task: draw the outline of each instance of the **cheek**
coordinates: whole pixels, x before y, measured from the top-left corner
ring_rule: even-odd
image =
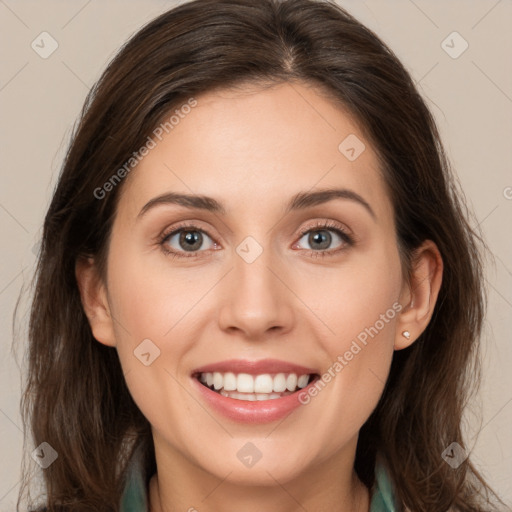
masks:
[[[401,269],[398,254],[394,247],[381,245],[380,249],[357,255],[342,267],[329,270],[328,276],[325,269],[319,270],[315,280],[308,281],[309,296],[323,322],[328,328],[329,334],[319,338],[328,357],[321,379],[325,386],[318,394],[325,397],[323,389],[328,388],[329,402],[338,406],[331,411],[332,425],[338,424],[340,413],[348,422],[347,426],[350,431],[356,432],[374,409],[385,385],[394,351],[395,326],[402,307],[398,301],[401,288]],[[310,286],[313,281],[316,287]]]
[[[129,386],[133,387],[134,397],[140,392],[157,389],[157,368],[171,368],[169,363],[177,359],[180,344],[171,344],[165,342],[183,306],[178,299],[180,292],[175,282],[172,287],[162,279],[161,273],[152,268],[135,253],[130,253],[129,248],[114,244],[110,255],[108,278],[109,300],[113,317],[118,354]],[[139,379],[139,374],[144,377]]]
[[[382,340],[381,344],[392,339],[394,335],[394,325],[401,307],[398,302],[401,288],[401,269],[398,253],[395,247],[375,244],[375,249],[353,254],[344,262],[338,266],[318,268],[303,274],[299,291],[300,297],[307,297],[308,306],[317,314],[326,328],[324,340],[328,344],[327,351],[332,356],[349,349],[352,340],[358,339],[361,343],[373,339]]]
[[[187,406],[184,400],[181,387],[177,380],[177,370],[184,354],[189,348],[188,344],[193,338],[187,336],[180,330],[191,308],[190,301],[199,299],[201,290],[191,294],[187,280],[178,275],[170,281],[160,269],[148,264],[143,255],[132,254],[120,248],[112,251],[109,266],[108,288],[113,311],[118,354],[128,388],[133,399],[143,414],[156,429],[169,430],[168,435],[177,443],[176,432],[168,429],[169,424],[181,425],[183,413]],[[178,334],[180,343],[173,342]]]
[[[353,281],[346,279],[332,280],[333,285],[338,285],[339,291],[323,298],[325,308],[320,310],[325,314],[330,327],[334,333],[322,338],[323,349],[327,357],[320,380],[315,387],[309,390],[309,394],[301,398],[306,407],[311,407],[314,426],[319,435],[318,445],[314,447],[322,458],[327,459],[358,433],[377,405],[386,384],[394,351],[395,324],[401,307],[397,300],[399,291],[390,271],[377,285],[360,287],[361,283],[371,283],[376,274],[369,272],[360,274],[354,271],[351,275]],[[346,294],[338,292],[344,289]]]
[[[210,284],[195,279],[193,274],[185,270],[169,273],[169,263],[162,258],[163,264],[159,266],[149,263],[150,259],[143,253],[130,254],[129,249],[125,252],[119,250],[112,253],[111,263],[109,273],[109,288],[114,308],[114,314],[125,329],[117,329],[123,342],[128,331],[134,341],[146,338],[162,341],[168,339],[173,329],[193,310],[194,304],[198,303]]]

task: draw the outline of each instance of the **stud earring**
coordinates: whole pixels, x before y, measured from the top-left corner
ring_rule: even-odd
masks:
[[[402,334],[405,338],[409,340],[410,338],[410,332],[408,331],[403,331]]]

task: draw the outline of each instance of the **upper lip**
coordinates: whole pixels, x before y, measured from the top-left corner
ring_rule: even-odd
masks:
[[[191,373],[195,375],[203,373],[216,372],[225,373],[230,372],[238,374],[245,373],[253,375],[266,374],[289,373],[294,373],[299,375],[310,374],[316,374],[317,370],[293,363],[274,359],[248,360],[243,359],[232,359],[209,364],[196,369]]]

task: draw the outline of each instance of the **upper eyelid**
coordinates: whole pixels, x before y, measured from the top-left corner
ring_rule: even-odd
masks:
[[[164,240],[178,233],[178,232],[187,230],[192,231],[199,231],[207,234],[213,241],[214,237],[210,234],[208,229],[201,227],[191,222],[190,224],[178,225],[168,229],[164,229],[158,237],[158,239],[162,239]]]
[[[316,224],[309,225],[304,227],[299,230],[299,234],[303,235],[308,232],[314,230],[337,230],[342,232],[348,235],[352,235],[352,230],[348,228],[345,224],[338,221],[334,221],[330,219],[323,219],[325,220],[316,221]]]

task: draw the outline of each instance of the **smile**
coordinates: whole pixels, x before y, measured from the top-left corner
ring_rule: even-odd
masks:
[[[304,392],[318,380],[320,374],[317,370],[282,361],[266,359],[258,361],[233,360],[216,363],[199,368],[192,372],[192,382],[202,398],[213,411],[236,422],[253,423],[264,423],[278,420],[283,418],[302,405],[298,398],[300,393]]]
[[[314,376],[308,374],[298,375],[294,373],[263,374],[253,375],[246,373],[242,373],[236,374],[232,372],[222,373],[218,372],[199,373],[199,381],[210,389],[217,392],[223,396],[237,400],[258,401],[277,399],[291,394],[307,386]]]

